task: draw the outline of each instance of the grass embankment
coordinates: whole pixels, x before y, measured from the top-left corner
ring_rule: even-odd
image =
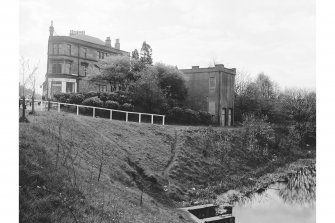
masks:
[[[289,159],[279,159],[256,166],[251,165],[247,154],[231,145],[231,150],[223,157],[216,155],[210,144],[212,140],[206,132],[207,128],[199,127],[170,126],[130,123],[50,112],[43,112],[35,116],[29,116],[30,123],[20,123],[20,222],[181,222],[191,222],[186,215],[174,208],[186,204],[204,202],[214,198],[216,194],[245,185],[252,185],[256,182],[251,180],[273,171],[278,167],[294,160],[299,156],[293,156]],[[226,129],[218,128],[213,130],[221,135],[230,134],[239,134],[240,129]]]

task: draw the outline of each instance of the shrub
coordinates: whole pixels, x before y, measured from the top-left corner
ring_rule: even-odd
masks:
[[[167,114],[170,108],[169,104],[165,103],[162,103],[160,107],[160,113],[163,114]]]
[[[76,104],[80,104],[84,101],[85,97],[83,94],[79,93],[70,93],[68,99],[67,98],[67,103]]]
[[[198,112],[188,108],[183,111],[183,114],[184,120],[183,120],[185,124],[195,125],[199,123],[199,114]]]
[[[56,100],[57,101],[63,103],[67,103],[67,99],[68,100],[70,95],[68,94],[70,93],[57,93],[53,96]]]
[[[82,103],[84,105],[98,107],[103,107],[103,102],[97,97],[93,97],[85,99]]]
[[[253,114],[249,115],[243,117],[244,120],[242,124],[244,128],[243,139],[244,148],[249,152],[250,157],[253,162],[253,164],[257,164],[257,162],[261,162],[265,160],[269,155],[269,151],[270,145],[274,144],[274,131],[269,122],[267,122],[267,117],[256,118]]]
[[[181,123],[179,124],[183,123],[183,113],[184,115],[183,109],[182,109],[179,107],[174,107],[168,111],[167,117],[167,121],[173,123]]]
[[[133,111],[134,110],[134,106],[128,103],[124,103],[121,107],[122,110],[129,111]]]
[[[212,115],[210,113],[202,111],[199,111],[199,122],[204,125],[210,125],[212,122]]]
[[[84,93],[85,99],[100,96],[100,92],[97,92],[92,91]]]
[[[119,103],[117,101],[107,100],[105,103],[105,107],[111,109],[118,109],[119,107]]]
[[[100,96],[99,97],[101,101],[106,102],[107,100],[111,100],[110,97],[110,93],[108,92],[104,92],[100,93]]]
[[[114,95],[118,98],[116,98],[119,103],[122,104],[127,103],[131,104],[133,102],[131,93],[129,92],[122,91],[118,91],[114,93],[116,94]]]

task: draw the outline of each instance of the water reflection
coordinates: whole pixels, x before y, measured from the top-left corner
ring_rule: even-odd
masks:
[[[285,187],[280,190],[279,189],[279,194],[284,201],[285,202],[294,204],[298,203],[303,205],[314,204],[316,199],[316,174],[315,167],[313,168],[303,168],[297,171],[298,172],[289,176],[288,181]]]
[[[269,222],[274,223],[284,222],[305,223],[315,223],[315,204],[316,194],[315,167],[307,167],[298,170],[297,172],[289,175],[286,182],[280,182],[272,184],[265,188],[261,188],[255,192],[244,194],[232,190],[221,196],[221,203],[230,204],[234,206],[233,211],[237,223],[250,223],[254,222],[261,223],[265,223]]]

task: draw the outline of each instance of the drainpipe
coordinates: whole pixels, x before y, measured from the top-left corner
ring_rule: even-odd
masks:
[[[232,107],[231,122],[231,126],[235,125],[234,124],[234,113],[235,109],[234,104],[235,99],[234,101],[235,97],[235,86],[234,88],[235,84],[235,75],[233,75],[232,77],[233,82],[232,86],[231,86],[233,90],[232,89],[233,94]]]
[[[222,115],[221,99],[221,92],[222,94],[221,83],[222,80],[221,75],[221,71],[219,71],[219,101],[218,105],[219,109],[219,113],[218,117],[219,121],[218,119],[220,125],[222,125],[221,121],[222,119],[221,115]]]
[[[77,57],[78,61],[78,76],[77,74],[78,78],[76,82],[77,82],[77,90],[76,88],[77,92],[76,93],[80,92],[79,91],[79,83],[80,69],[79,71],[80,65],[79,66],[80,58],[80,46],[78,43],[78,53]]]
[[[49,50],[50,40],[50,36],[48,40],[48,44],[47,59],[47,71],[46,75],[47,89],[47,93],[46,98],[48,101],[49,97],[49,87],[48,80],[49,66]]]

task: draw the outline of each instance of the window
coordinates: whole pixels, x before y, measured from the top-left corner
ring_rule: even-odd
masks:
[[[72,64],[70,63],[65,63],[64,69],[64,73],[69,74],[71,74],[72,70],[71,71],[72,67]]]
[[[57,93],[61,93],[62,87],[62,82],[60,81],[51,81],[51,96],[52,96]]]
[[[215,77],[210,77],[209,82],[209,87],[211,88],[215,88],[216,86],[216,81]]]
[[[57,64],[52,64],[52,72],[53,74],[57,74],[62,73],[62,64],[56,63]]]
[[[69,44],[67,45],[68,49],[68,55],[71,55],[71,44]]]
[[[98,54],[99,52],[99,59],[104,59],[105,58],[105,54],[107,58],[107,53],[101,52],[99,50]]]
[[[209,102],[208,106],[209,104],[208,112],[211,114],[215,114],[215,101],[209,101]]]
[[[99,89],[99,92],[107,92],[107,86],[105,85],[98,85]]]
[[[87,48],[84,48],[84,58],[87,58]]]
[[[58,55],[59,53],[59,44],[53,44],[53,54],[54,54]]]
[[[73,82],[66,82],[66,93],[74,93],[75,91],[75,83]]]
[[[83,76],[87,76],[88,63],[87,65],[87,63],[83,63],[82,61],[81,66],[82,73],[85,75]]]

